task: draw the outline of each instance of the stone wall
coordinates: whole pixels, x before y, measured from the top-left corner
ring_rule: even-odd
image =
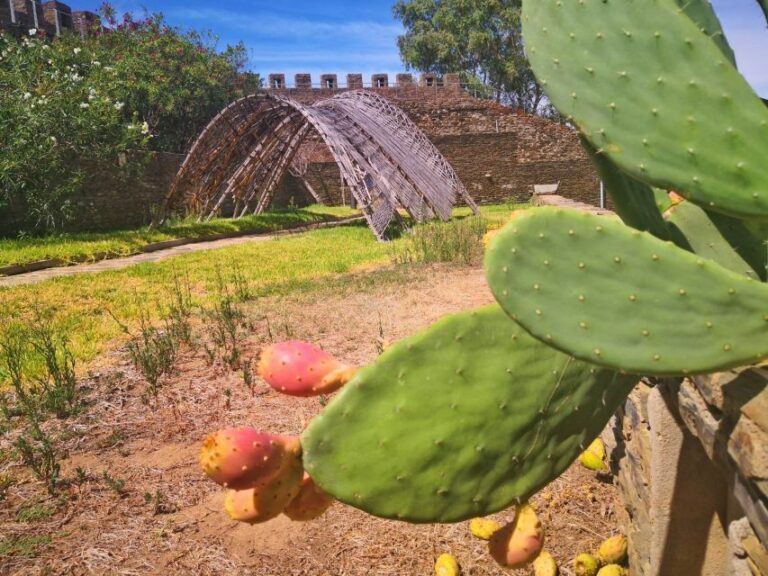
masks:
[[[612,463],[625,505],[623,512],[630,544],[630,564],[633,576],[689,575],[694,576],[768,576],[768,390],[768,370],[754,369],[691,378],[681,381],[646,381],[637,387],[604,435],[612,454]]]
[[[394,85],[388,75],[372,75],[366,90],[377,93],[398,105],[431,140],[452,165],[472,196],[480,203],[491,203],[511,199],[522,201],[530,199],[533,184],[561,184],[559,193],[571,199],[592,204],[599,203],[599,178],[580,144],[576,131],[564,126],[491,101],[471,97],[460,85],[457,77],[448,74],[442,84],[432,75],[423,75],[417,84],[410,75],[398,75]],[[311,138],[312,152],[310,156],[312,162],[307,178],[316,190],[321,189],[336,203],[341,200],[343,183],[330,151],[316,138]],[[287,88],[284,74],[269,75],[270,92],[286,96],[308,105],[343,92],[346,88],[313,87],[312,78],[307,74],[297,75],[293,88]],[[347,86],[360,87],[364,82],[356,75],[348,75]],[[386,87],[376,88],[377,82],[383,82]]]

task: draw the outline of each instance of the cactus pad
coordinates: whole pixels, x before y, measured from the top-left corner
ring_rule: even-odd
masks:
[[[506,312],[537,338],[576,357],[608,367],[641,374],[672,375],[707,372],[754,363],[768,355],[768,285],[747,278],[644,233],[625,226],[615,219],[569,210],[542,208],[520,214],[497,236],[486,254],[486,272],[492,291]]]
[[[511,321],[497,305],[442,319],[430,329],[391,346],[373,365],[361,369],[324,411],[312,421],[302,436],[305,468],[322,489],[339,500],[377,516],[416,522],[456,522],[493,513],[525,500],[564,471],[601,430],[637,380],[575,360],[541,343]]]
[[[571,116],[583,134],[630,176],[665,189],[673,189],[706,208],[742,217],[768,220],[768,110],[710,37],[672,0],[656,0],[652,3],[624,0],[526,0],[523,4],[523,31],[532,67],[548,95],[562,113]]]

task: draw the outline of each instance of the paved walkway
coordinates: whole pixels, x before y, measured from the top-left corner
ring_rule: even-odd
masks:
[[[0,287],[10,287],[40,283],[53,278],[89,273],[96,273],[121,269],[147,262],[156,262],[185,254],[206,250],[213,250],[247,243],[268,241],[281,236],[297,234],[321,228],[334,227],[363,219],[361,217],[354,217],[336,221],[313,224],[303,227],[266,234],[257,234],[213,241],[192,243],[149,253],[144,253],[126,257],[106,260],[90,264],[85,264],[47,269],[8,277],[0,277]]]

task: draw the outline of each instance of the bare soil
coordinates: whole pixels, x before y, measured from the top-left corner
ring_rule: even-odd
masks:
[[[0,557],[0,574],[229,575],[291,576],[432,575],[435,558],[446,551],[456,556],[465,576],[510,574],[492,563],[484,542],[472,537],[467,524],[417,526],[374,518],[338,503],[318,521],[296,524],[283,517],[260,526],[237,525],[224,515],[221,490],[202,475],[195,462],[200,442],[207,433],[223,427],[245,425],[285,434],[297,434],[321,406],[318,399],[299,400],[278,395],[257,378],[251,391],[244,383],[242,372],[208,364],[202,350],[185,352],[176,375],[164,382],[157,399],[147,401],[146,385],[130,364],[124,350],[111,354],[103,368],[85,381],[89,406],[83,414],[61,425],[67,456],[63,463],[63,482],[58,500],[47,497],[43,488],[23,467],[7,462],[0,467],[17,480],[0,503],[0,543],[49,535],[50,542],[30,551]],[[366,363],[375,358],[382,333],[385,340],[394,341],[429,325],[443,315],[493,302],[480,269],[442,266],[419,269],[407,283],[389,283],[360,292],[339,294],[326,291],[293,297],[263,299],[246,307],[251,323],[242,347],[246,361],[256,357],[261,346],[271,339],[298,338],[312,340],[349,363]],[[576,465],[532,500],[547,530],[547,548],[562,565],[561,573],[570,576],[570,562],[577,553],[594,550],[600,540],[618,532],[614,510],[618,503],[615,487]],[[20,511],[37,507],[55,512],[37,520],[21,519]],[[495,516],[502,521],[512,518],[512,510]],[[8,437],[0,445],[8,448]]]

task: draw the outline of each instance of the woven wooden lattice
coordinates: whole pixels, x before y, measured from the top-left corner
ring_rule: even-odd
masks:
[[[202,218],[212,218],[231,202],[235,217],[261,212],[269,206],[279,182],[287,171],[302,179],[310,192],[318,198],[304,178],[309,160],[305,151],[299,153],[308,134],[315,131],[329,148],[346,182],[377,238],[384,239],[386,228],[397,215],[396,210],[401,207],[419,222],[435,217],[448,220],[454,205],[461,199],[477,213],[476,205],[448,162],[417,126],[397,107],[383,97],[364,91],[353,91],[307,106],[285,97],[262,93],[249,96],[232,103],[213,119],[197,139],[182,165],[166,201],[166,207],[179,204]]]

